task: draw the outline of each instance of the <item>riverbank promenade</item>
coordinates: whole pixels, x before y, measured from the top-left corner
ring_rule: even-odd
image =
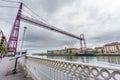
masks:
[[[12,58],[13,57],[7,57],[0,59],[0,80],[30,80],[32,79],[28,79],[26,76],[26,74],[19,65],[18,63],[17,72],[18,73],[14,74],[12,73],[13,67],[14,69],[15,60],[10,60],[12,61],[8,60]]]

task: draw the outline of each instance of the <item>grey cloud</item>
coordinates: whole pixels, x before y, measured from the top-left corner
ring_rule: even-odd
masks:
[[[48,13],[52,13],[58,9],[62,6],[69,4],[74,1],[72,0],[42,0],[41,3],[42,1],[41,7]]]
[[[93,37],[90,39],[96,42],[104,42],[102,43],[107,42],[109,42],[120,41],[120,37],[119,33],[120,35],[120,30],[116,30],[118,31],[113,31],[106,33],[105,33],[101,35],[95,36],[97,37]]]
[[[80,3],[84,2],[85,4],[87,0],[82,1],[80,0],[23,0],[25,4],[38,14],[47,20],[47,21],[51,20],[51,22],[54,22],[54,25],[58,25],[57,22],[60,22],[61,25],[64,25],[60,27],[64,30],[72,33],[79,36],[80,33],[85,33],[85,37],[88,44],[88,46],[92,44],[96,47],[96,43],[109,42],[115,41],[119,41],[119,37],[120,31],[116,29],[120,28],[119,27],[120,17],[119,13],[120,13],[118,8],[118,10],[111,13],[108,11],[104,9],[99,9],[96,5],[96,7],[85,5],[83,6],[79,5],[75,5],[77,6],[75,7],[80,9],[77,11],[65,14],[68,19],[68,22],[67,20],[65,24],[64,20],[65,18],[63,17],[59,19],[58,20],[56,14],[58,14],[62,8],[66,7],[64,6],[69,6],[71,10],[72,9],[71,6],[73,3]],[[35,27],[33,28],[28,28],[26,33],[24,47],[27,48],[31,49],[34,48],[40,48],[45,49],[49,48],[65,47],[63,46],[73,47],[79,44],[79,43],[80,42],[75,39],[64,36],[61,35],[47,30],[39,29]],[[17,12],[18,9],[10,9],[0,8],[0,15],[3,15],[1,16],[0,17],[0,27],[1,25],[4,33],[5,31],[7,36],[9,31],[10,34],[10,31],[14,22]],[[85,23],[79,22],[81,23],[76,24],[72,23],[71,18],[77,17],[75,16],[78,15],[82,15],[81,12],[86,13],[87,13],[87,17]],[[5,5],[10,5],[13,3],[1,3],[0,1],[0,5],[4,4]],[[26,26],[29,24],[21,23],[21,28],[22,26]],[[4,20],[9,22],[4,23],[2,22]],[[22,31],[21,33],[20,38],[22,37]],[[14,4],[13,6],[19,6],[15,4]],[[109,30],[106,29],[109,28]],[[114,25],[114,30],[113,28]],[[88,2],[87,4],[89,4]],[[105,6],[104,8],[106,8]],[[84,18],[83,16],[82,18]],[[82,19],[81,20],[82,22]]]
[[[26,47],[31,48],[33,45],[35,49],[36,48],[38,47],[39,48],[47,48],[45,49],[49,48],[50,50],[50,48],[61,47],[62,49],[63,46],[67,46],[71,47],[75,45],[77,42],[77,40],[66,36],[64,36],[60,34],[50,31],[39,28],[38,28],[35,30],[27,28],[29,29],[26,33],[25,41],[29,44],[26,44],[25,48]]]
[[[8,36],[11,31],[10,31],[12,28],[14,21],[15,18],[18,10],[18,8],[12,8],[4,7],[0,7],[0,25],[1,23],[0,28],[2,28],[4,33],[8,38]],[[0,6],[11,6],[18,7],[19,5],[15,3],[11,3],[3,1],[0,1]]]
[[[70,5],[72,2],[74,2],[74,0],[36,0],[36,1],[29,1],[27,0],[27,1],[24,1],[24,3],[29,4],[28,2],[31,2],[32,4],[31,6],[33,6],[33,7],[37,7],[38,9],[41,9],[46,12],[47,14],[53,14],[56,10],[59,10],[59,8],[61,8],[63,6],[64,7],[65,5]],[[40,5],[38,6],[38,5]],[[38,8],[39,7],[39,8]],[[50,16],[50,15],[49,16]]]

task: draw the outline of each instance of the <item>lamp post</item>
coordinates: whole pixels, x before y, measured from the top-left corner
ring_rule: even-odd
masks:
[[[20,56],[21,44],[21,39],[19,39],[18,46],[17,48],[18,52],[16,55],[17,56],[15,57]]]
[[[24,27],[24,30],[22,40],[20,52],[20,55],[22,55],[22,49],[24,41],[25,34],[27,27]]]
[[[20,56],[15,58],[15,65],[13,70],[13,74],[17,73],[17,68],[16,70],[17,64],[17,62],[20,57],[21,57],[22,53],[22,49],[24,40],[25,32],[27,28],[28,27],[24,27],[24,30],[22,40],[20,53]]]

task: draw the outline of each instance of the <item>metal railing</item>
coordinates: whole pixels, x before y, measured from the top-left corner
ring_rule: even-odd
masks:
[[[67,61],[51,59],[42,58],[38,57],[27,56],[25,59],[20,60],[21,64],[25,66],[27,70],[32,74],[30,75],[34,75],[34,80],[120,80],[120,68],[116,67],[103,66],[97,65],[88,64],[84,63],[80,63]]]

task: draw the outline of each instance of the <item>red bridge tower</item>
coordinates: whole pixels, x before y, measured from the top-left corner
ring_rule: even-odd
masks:
[[[18,11],[17,16],[14,23],[10,36],[8,42],[7,46],[8,52],[14,52],[14,56],[16,53],[17,45],[19,32],[20,22],[22,9],[22,3],[21,3]]]

